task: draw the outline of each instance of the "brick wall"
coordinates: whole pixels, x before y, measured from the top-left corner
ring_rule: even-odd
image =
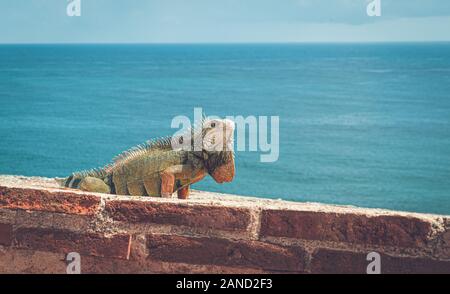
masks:
[[[297,203],[196,191],[188,201],[142,197],[132,197],[91,194],[68,189],[59,189],[53,179],[0,176],[0,273],[66,273],[66,255],[70,252],[78,252],[81,256],[81,273],[362,273],[366,273],[368,252],[378,252],[381,256],[381,273],[450,273],[450,216],[430,215],[307,203]]]

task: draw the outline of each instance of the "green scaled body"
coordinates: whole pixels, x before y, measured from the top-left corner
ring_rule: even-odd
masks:
[[[141,196],[161,196],[161,185],[162,181],[161,176],[165,171],[175,170],[175,182],[173,192],[175,192],[182,188],[191,184],[197,179],[200,174],[205,174],[204,166],[202,160],[194,156],[192,152],[184,151],[171,151],[157,152],[149,156],[148,155],[138,159],[133,160],[117,167],[112,170],[112,180],[115,190],[113,194]]]

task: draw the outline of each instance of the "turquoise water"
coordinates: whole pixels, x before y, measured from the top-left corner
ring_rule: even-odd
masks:
[[[193,116],[193,107],[202,107],[208,115],[278,115],[280,119],[280,159],[274,163],[259,163],[259,152],[237,152],[237,177],[232,184],[219,185],[208,179],[194,186],[198,189],[293,200],[332,203],[413,211],[450,214],[450,44],[437,44],[256,45],[0,45],[0,173],[47,176],[64,176],[73,171],[104,165],[116,154],[147,139],[174,133],[169,124],[175,115]]]

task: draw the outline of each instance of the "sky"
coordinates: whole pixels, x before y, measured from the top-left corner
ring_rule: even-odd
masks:
[[[216,43],[289,42],[357,42],[450,41],[450,0],[381,0],[381,16],[368,17],[365,7],[374,0],[81,0],[81,16],[68,16],[66,10],[68,4],[74,0],[0,0],[0,43]]]

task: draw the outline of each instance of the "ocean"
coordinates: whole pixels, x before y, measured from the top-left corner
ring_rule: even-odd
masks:
[[[179,115],[193,116],[193,107],[202,107],[207,115],[280,116],[280,147],[279,160],[273,163],[260,163],[260,152],[236,151],[236,177],[233,183],[218,185],[210,178],[194,185],[195,189],[296,201],[307,201],[431,213],[450,214],[450,43],[413,43],[381,44],[314,44],[146,45],[0,45],[0,174],[57,177],[66,176],[72,172],[104,165],[120,152],[152,138],[173,134],[171,127],[172,118]]]

